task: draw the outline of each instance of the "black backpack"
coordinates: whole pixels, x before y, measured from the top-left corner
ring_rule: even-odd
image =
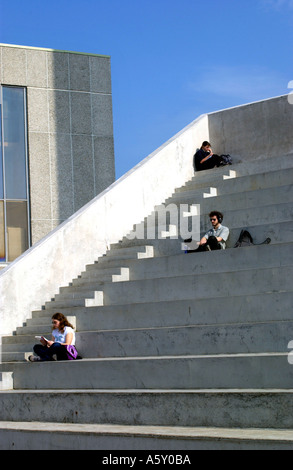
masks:
[[[220,156],[221,158],[220,166],[231,165],[232,165],[232,159],[230,155],[228,154],[226,155],[222,155]]]
[[[267,238],[264,242],[257,244],[253,242],[253,239],[250,233],[246,230],[241,230],[240,236],[239,237],[234,247],[240,247],[254,245],[259,245],[268,244],[272,241],[271,240],[270,238]]]

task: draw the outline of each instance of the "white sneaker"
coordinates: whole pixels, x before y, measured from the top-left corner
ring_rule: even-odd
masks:
[[[31,355],[28,357],[28,361],[33,362],[37,362],[41,361],[41,358],[38,356]]]

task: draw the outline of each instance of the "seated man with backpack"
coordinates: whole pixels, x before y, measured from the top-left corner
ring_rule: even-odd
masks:
[[[200,241],[199,246],[196,250],[190,250],[186,252],[188,253],[199,252],[216,250],[225,249],[226,247],[226,242],[229,236],[229,229],[222,225],[223,218],[223,214],[218,211],[212,211],[209,215],[212,224],[212,228],[208,231]],[[192,239],[189,239],[184,241],[188,243],[192,241]]]
[[[195,154],[193,158],[193,163],[194,171],[200,171],[210,169],[228,164],[232,164],[232,161],[230,155],[221,155],[221,156],[214,154],[211,148],[211,144],[207,141],[203,141],[201,148]]]

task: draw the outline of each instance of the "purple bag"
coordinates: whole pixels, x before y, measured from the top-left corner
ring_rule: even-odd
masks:
[[[67,359],[70,360],[76,360],[78,355],[78,353],[74,345],[67,345],[65,346],[66,350]]]

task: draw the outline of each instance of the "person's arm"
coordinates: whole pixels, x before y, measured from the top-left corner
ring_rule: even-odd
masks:
[[[47,341],[45,345],[49,346],[48,347],[52,346],[53,343],[54,345],[55,339],[55,338],[52,334],[52,340],[51,341]]]
[[[223,229],[220,237],[216,237],[218,241],[218,242],[222,242],[222,241],[226,242],[229,236],[229,229],[227,227],[223,227]]]
[[[65,343],[60,343],[63,345],[71,345],[73,338],[73,334],[72,332],[68,332],[68,333],[65,338]]]
[[[200,161],[200,163],[202,163],[209,159],[213,154],[213,152],[211,148],[210,149],[209,154]]]
[[[207,239],[208,238],[204,237],[200,240],[199,245],[203,245],[207,243]]]

